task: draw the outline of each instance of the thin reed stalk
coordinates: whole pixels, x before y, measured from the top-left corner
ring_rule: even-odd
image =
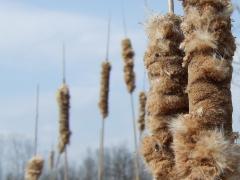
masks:
[[[69,180],[69,173],[68,158],[67,152],[67,148],[66,146],[64,153],[64,180]]]
[[[52,171],[54,169],[55,163],[54,164],[55,160],[55,154],[54,150],[52,150],[49,155],[49,169]]]
[[[39,111],[39,85],[37,85],[36,92],[36,109],[35,124],[35,133],[34,148],[34,152],[35,156],[37,155],[38,141],[38,127]]]
[[[174,13],[174,0],[168,0],[168,3],[169,13]]]
[[[105,132],[104,134],[105,130],[105,121],[103,118],[101,125],[102,123],[101,128],[100,135],[100,139],[99,143],[100,141],[99,148],[100,146],[99,151],[99,160],[98,164],[99,162],[98,169],[98,180],[103,180],[104,178],[104,166],[105,168],[104,163],[104,136]]]
[[[135,118],[134,103],[133,94],[130,94],[130,99],[132,114],[133,131],[134,136],[134,140],[135,154],[134,158],[135,174],[135,180],[140,180],[139,171],[140,173],[139,167],[140,169],[139,160],[138,149],[137,136],[136,125]]]

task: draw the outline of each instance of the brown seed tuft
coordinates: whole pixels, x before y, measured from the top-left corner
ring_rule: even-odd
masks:
[[[125,82],[127,86],[128,92],[131,93],[135,90],[135,81],[134,64],[134,59],[133,59],[135,54],[133,50],[132,45],[130,39],[127,38],[122,41],[122,55],[124,62],[124,76]]]
[[[70,95],[68,87],[66,84],[62,84],[64,85],[58,90],[57,95],[57,100],[59,108],[59,117],[60,115],[59,122],[59,142],[58,146],[59,150],[59,153],[63,153],[66,147],[70,142],[71,130],[70,132],[69,119],[70,101]]]
[[[108,102],[109,94],[110,78],[111,64],[108,62],[106,61],[102,63],[101,81],[100,96],[99,104],[98,104],[103,118],[106,118],[108,115]]]
[[[25,172],[25,180],[38,180],[41,175],[44,163],[44,159],[43,161],[42,157],[38,156],[34,156],[27,164],[27,166]]]

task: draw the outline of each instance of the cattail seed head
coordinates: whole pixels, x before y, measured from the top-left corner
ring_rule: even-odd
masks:
[[[145,112],[146,102],[147,98],[145,92],[141,92],[139,95],[139,117],[138,121],[139,127],[139,131],[142,133],[145,129],[145,120],[146,110]]]
[[[69,123],[69,119],[70,101],[70,95],[68,87],[66,84],[62,84],[64,85],[58,90],[57,94],[57,98],[59,109],[59,117],[60,115],[59,124],[59,142],[58,146],[60,154],[61,153],[63,153],[66,147],[70,142],[71,131],[70,130]]]
[[[175,174],[174,159],[174,153],[172,147],[173,138],[169,128],[169,123],[179,115],[177,114],[188,112],[188,98],[185,89],[187,85],[187,70],[182,65],[184,53],[179,47],[179,46],[183,39],[183,34],[180,27],[182,19],[172,13],[163,16],[161,15],[155,15],[149,18],[145,25],[147,35],[149,40],[147,49],[144,60],[148,75],[150,87],[147,97],[146,109],[147,113],[147,119],[146,124],[151,135],[142,140],[142,155],[153,176],[157,180],[163,179],[170,180],[178,179]]]
[[[135,54],[132,47],[131,40],[127,38],[122,41],[122,55],[124,62],[124,76],[125,82],[127,86],[128,92],[131,93],[135,90],[135,81],[134,64],[134,59],[133,59]]]
[[[44,159],[43,161],[42,157],[38,156],[34,156],[27,164],[27,166],[25,172],[25,180],[38,180],[41,175],[44,163]]]
[[[102,63],[101,81],[100,94],[99,107],[101,113],[103,118],[106,118],[108,115],[108,102],[109,94],[110,78],[111,64],[107,61],[106,61]]]
[[[232,76],[232,63],[234,52],[236,47],[235,43],[235,39],[231,31],[231,18],[232,6],[230,0],[183,0],[184,10],[185,14],[183,22],[181,26],[185,38],[180,47],[184,50],[185,55],[183,65],[188,67],[188,85],[187,89],[189,100],[189,114],[179,118],[172,124],[173,140],[173,147],[175,154],[176,170],[180,175],[180,179],[240,179],[239,158],[240,160],[239,147],[234,145],[232,141],[232,102],[230,85]]]

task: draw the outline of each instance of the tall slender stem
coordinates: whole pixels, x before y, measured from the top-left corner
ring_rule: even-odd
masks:
[[[169,13],[174,13],[174,0],[168,0],[168,3]]]
[[[64,180],[69,180],[69,176],[68,169],[69,171],[68,163],[67,148],[66,146],[64,153]]]
[[[109,55],[110,41],[111,27],[111,12],[109,12],[108,26],[107,29],[107,37],[106,52],[106,61],[110,60],[109,59]]]
[[[136,126],[135,117],[134,102],[133,95],[131,92],[130,97],[131,105],[132,115],[133,131],[134,135],[134,139],[135,153],[134,159],[135,173],[135,180],[139,180],[140,179],[139,174],[139,168],[138,153],[137,137]]]
[[[103,180],[104,176],[104,140],[105,124],[105,119],[102,119],[102,125],[100,133],[100,141],[99,148],[100,146],[99,151],[99,164],[98,168],[99,166],[98,173],[98,180]]]
[[[122,16],[123,28],[125,37],[127,37],[127,26],[125,13],[125,9],[124,0],[122,0]]]
[[[66,49],[65,44],[63,41],[62,50],[62,77],[63,79],[62,80],[65,85],[66,81]]]
[[[36,108],[35,123],[35,132],[34,130],[35,134],[34,147],[34,154],[37,155],[38,141],[38,127],[39,111],[39,85],[37,85],[36,92]]]

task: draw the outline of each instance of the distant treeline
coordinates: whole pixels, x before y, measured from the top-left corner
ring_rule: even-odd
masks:
[[[34,149],[32,141],[25,138],[8,137],[6,138],[0,138],[0,180],[24,180],[24,171],[26,163],[31,157]],[[134,178],[133,154],[130,150],[123,146],[109,148],[105,150],[105,175],[104,180],[133,180]],[[73,163],[69,162],[69,180],[97,180],[98,160],[98,150],[87,150],[87,154],[85,158],[78,158],[83,160],[77,165]],[[44,170],[40,180],[64,180],[64,169],[62,163],[58,168],[51,171],[49,168],[48,154],[45,154],[46,159],[45,160]],[[152,180],[142,162],[141,165],[141,170],[140,174],[141,180]],[[55,159],[57,158],[55,154]]]

